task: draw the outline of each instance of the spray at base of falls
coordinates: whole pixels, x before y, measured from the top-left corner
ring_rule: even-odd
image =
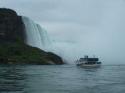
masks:
[[[46,30],[42,28],[39,24],[37,24],[33,21],[27,17],[22,16],[22,19],[25,25],[26,32],[25,35],[26,33],[26,38],[25,43],[26,43],[31,46],[36,47],[49,52],[52,52],[60,56],[61,56],[64,61],[64,62],[68,62],[68,64],[71,60],[70,61],[68,60],[72,58],[68,58],[71,57],[67,55],[69,55],[67,49],[66,47],[65,49],[65,45],[64,43],[56,42],[52,41],[49,37]]]

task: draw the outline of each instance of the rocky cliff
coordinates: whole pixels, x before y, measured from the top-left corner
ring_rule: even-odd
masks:
[[[16,12],[10,9],[1,8],[0,11],[0,42],[14,42],[18,39],[22,40],[23,42],[25,38],[24,37],[24,25],[22,21],[21,16],[18,16]]]
[[[16,12],[13,10],[4,8],[0,8],[0,44],[0,63],[5,64],[11,63],[18,64],[18,63],[21,64],[63,64],[62,58],[55,54],[50,52],[46,52],[37,48],[29,46],[24,43],[25,39],[25,26],[21,18],[21,16],[18,16]]]

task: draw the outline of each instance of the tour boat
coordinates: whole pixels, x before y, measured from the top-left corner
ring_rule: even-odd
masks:
[[[90,58],[87,56],[83,57],[85,58],[80,58],[80,59],[76,61],[77,66],[84,67],[90,67],[91,68],[96,67],[100,67],[101,66],[101,62],[99,62],[99,58],[94,58],[96,57]]]

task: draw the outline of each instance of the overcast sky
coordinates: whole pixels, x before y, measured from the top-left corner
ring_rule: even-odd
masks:
[[[68,55],[72,55],[68,57],[82,56],[86,54],[92,55],[94,54],[100,57],[106,63],[125,63],[124,58],[125,60],[125,0],[0,0],[0,7],[10,8],[16,10],[19,15],[23,15],[28,17],[35,21],[35,22],[40,24],[42,27],[46,29],[49,34],[51,38],[59,42],[57,45],[66,50],[64,50]]]

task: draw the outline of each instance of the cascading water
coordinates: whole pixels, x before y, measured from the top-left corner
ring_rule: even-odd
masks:
[[[43,27],[42,29],[40,25],[35,23],[30,19],[28,17],[24,17],[23,15],[22,19],[25,25],[26,33],[26,43],[31,46],[39,48],[46,51],[52,52],[62,57],[63,61],[64,60],[66,61],[64,62],[73,63],[73,61],[76,56],[73,56],[72,52],[70,51],[74,50],[74,51],[76,50],[72,49],[71,44],[68,44],[68,45],[64,43],[53,41],[53,42],[50,40],[46,30],[43,29]]]
[[[47,34],[47,31],[42,28],[41,27],[40,25],[35,23],[30,19],[27,17],[22,16],[22,19],[25,25],[26,33],[26,42],[29,46],[30,45],[34,47],[37,47],[46,51],[48,51],[51,47],[52,43],[51,45],[51,40],[49,38]]]

